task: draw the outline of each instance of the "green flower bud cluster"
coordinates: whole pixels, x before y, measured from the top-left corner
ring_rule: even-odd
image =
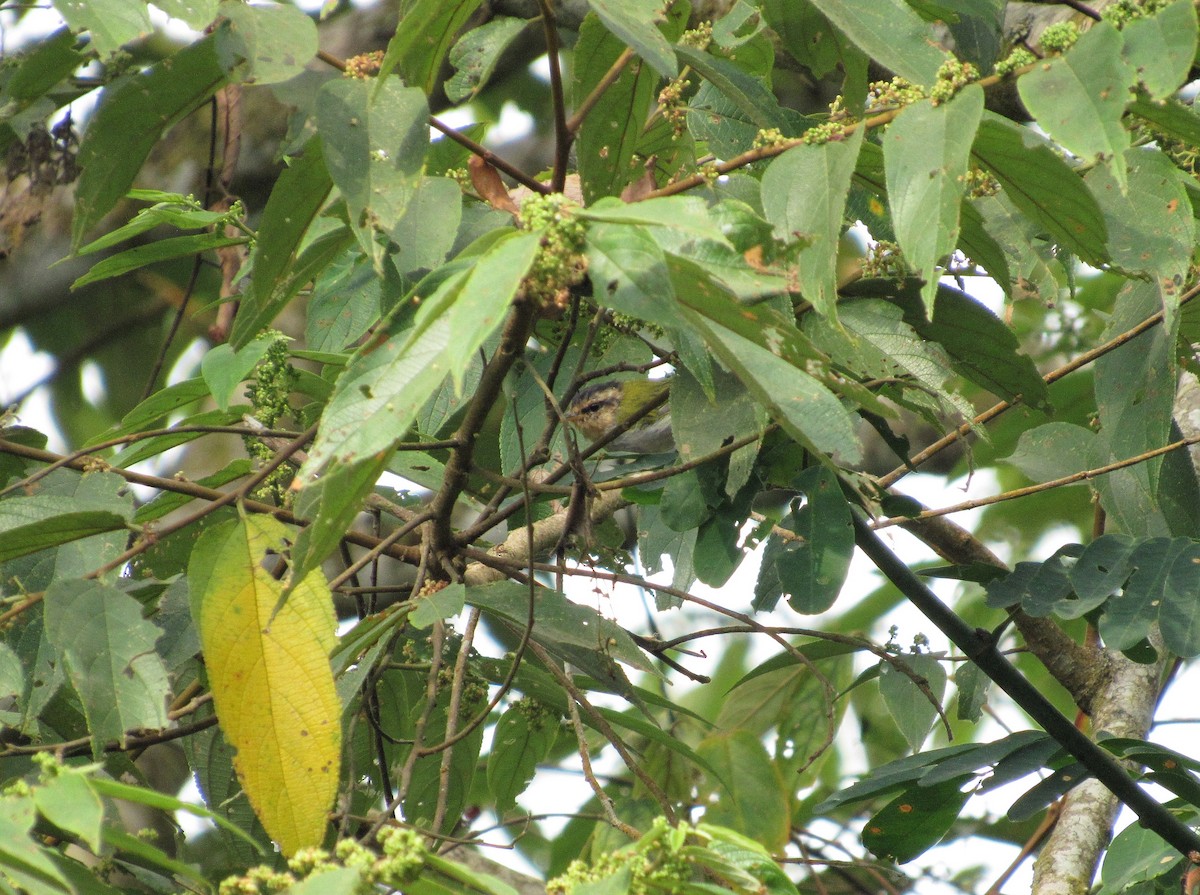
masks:
[[[1170,4],[1173,0],[1117,0],[1102,11],[1102,19],[1121,29],[1130,22],[1140,18],[1153,15]]]
[[[1060,54],[1066,52],[1077,40],[1079,36],[1079,30],[1076,24],[1070,21],[1065,21],[1052,24],[1042,32],[1039,42],[1041,49],[1048,54]]]
[[[382,66],[385,54],[383,50],[377,50],[353,56],[346,60],[344,73],[346,77],[365,80],[377,76]]]
[[[303,880],[326,871],[341,868],[356,869],[360,875],[355,891],[361,895],[371,895],[381,887],[396,890],[413,881],[425,864],[426,848],[419,834],[409,828],[385,827],[376,835],[381,854],[353,840],[341,840],[335,846],[332,854],[321,848],[300,849],[288,862],[288,870],[282,871],[263,865],[251,868],[245,875],[227,878],[219,886],[219,895],[274,895]]]
[[[1028,49],[1024,47],[1015,47],[1006,58],[996,63],[994,71],[997,75],[1003,77],[1010,75],[1017,70],[1033,64],[1037,61],[1037,57]]]
[[[935,83],[930,91],[930,97],[932,105],[936,106],[947,102],[955,96],[962,88],[979,79],[979,71],[973,64],[953,58],[949,58],[939,68]]]
[[[968,197],[973,198],[981,198],[998,194],[1001,188],[1000,183],[990,174],[979,168],[970,168],[960,179],[966,188]]]
[[[684,852],[687,841],[693,830],[688,824],[682,823],[677,827],[671,827],[664,818],[658,817],[650,829],[640,840],[624,848],[600,855],[591,866],[579,861],[573,861],[562,875],[547,882],[547,895],[570,895],[579,887],[598,882],[621,872],[626,872],[630,875],[626,891],[635,895],[645,895],[652,892],[667,893],[676,891],[693,878],[694,868]]]
[[[879,278],[902,277],[908,274],[908,268],[898,244],[888,241],[880,240],[870,246],[863,264],[863,277]]]
[[[684,31],[678,42],[682,46],[693,48],[704,52],[711,45],[713,38],[713,26],[711,21],[702,21],[694,28]]]
[[[752,146],[757,149],[771,148],[785,144],[789,141],[778,128],[765,128],[759,130],[756,134]]]
[[[679,139],[686,130],[686,121],[688,110],[684,97],[685,92],[690,84],[688,78],[680,76],[672,80],[661,89],[657,98],[661,113],[666,121],[670,123],[672,128],[672,139]]]
[[[290,363],[286,336],[276,331],[267,331],[258,338],[274,340],[263,358],[256,367],[244,394],[251,403],[253,416],[267,428],[275,427],[281,420],[291,415],[290,396],[299,376]],[[256,489],[255,497],[268,500],[273,499],[281,505],[288,499],[288,489],[293,473],[287,467],[281,466]],[[264,463],[272,457],[273,451],[257,439],[247,437],[244,441],[250,457]]]
[[[541,246],[523,286],[525,295],[543,307],[553,307],[560,312],[566,307],[571,287],[581,282],[586,271],[586,262],[583,255],[585,227],[575,214],[577,203],[558,193],[541,196],[531,196],[523,202],[518,220],[519,228],[541,234]]]

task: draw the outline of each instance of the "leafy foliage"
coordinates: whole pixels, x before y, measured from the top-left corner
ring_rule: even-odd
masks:
[[[410,2],[385,42],[344,61],[323,50],[335,25],[366,41],[355,4],[155,3],[197,33],[160,32],[146,8],[117,0],[61,0],[58,31],[28,38],[0,71],[0,140],[8,155],[3,252],[66,277],[48,298],[29,277],[0,312],[9,351],[23,339],[60,363],[37,393],[51,396],[45,427],[82,452],[47,451],[48,436],[5,417],[0,435],[1,712],[0,889],[36,893],[214,890],[224,876],[240,891],[573,892],[826,892],[839,874],[861,889],[883,868],[907,886],[928,849],[977,833],[1019,845],[1049,804],[1094,776],[1142,814],[1110,847],[1100,878],[1107,893],[1174,889],[1200,806],[1199,759],[1141,739],[1150,721],[1081,750],[997,672],[1012,645],[1025,688],[1058,694],[1053,718],[1101,710],[1121,652],[1158,684],[1158,664],[1200,656],[1200,491],[1176,391],[1194,361],[1199,127],[1187,99],[1199,34],[1191,0],[1115,5],[1102,21],[1049,29],[1037,63],[1023,50],[1003,60],[1002,3],[735,2],[704,23],[685,0],[589,0],[580,15],[548,3],[536,19],[498,17],[482,2]],[[866,519],[905,526],[952,564],[933,573],[962,581],[956,614],[901,576],[887,574],[952,642],[921,631],[907,650],[886,630],[895,588],[849,601]],[[896,483],[949,445],[976,441],[962,463],[994,490],[976,535],[938,525]],[[205,816],[214,830],[150,842],[122,826],[117,803]],[[598,380],[617,383],[616,430],[590,446],[579,443],[577,394]],[[488,843],[493,825],[513,831],[514,848],[549,884],[438,848],[437,842]],[[668,415],[675,452],[632,456],[605,446],[647,411]],[[177,741],[203,808],[135,763],[147,747]],[[510,103],[531,114],[536,162],[516,164],[489,126]],[[72,218],[54,258],[39,257],[34,227],[55,234],[54,204],[74,182]],[[1000,734],[981,720],[985,706],[1024,709],[1047,728]],[[633,412],[636,376],[670,376],[669,404]],[[1060,523],[1092,538],[1037,562],[1036,543]],[[975,799],[1035,774],[1001,819]],[[1136,779],[1170,790],[1169,810],[1127,797]],[[795,89],[818,80],[839,98],[825,110]],[[549,54],[546,80],[524,73],[530,55]],[[1014,557],[1011,572],[990,560],[985,539]],[[76,858],[86,851],[115,872],[103,879]],[[560,796],[546,787],[566,771],[580,786]],[[1070,486],[1087,482],[1099,501],[1094,513]],[[451,107],[480,122],[457,130],[446,122]],[[902,76],[868,84],[868,63]],[[953,661],[957,712],[945,708]]]

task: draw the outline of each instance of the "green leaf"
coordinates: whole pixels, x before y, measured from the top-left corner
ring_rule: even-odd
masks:
[[[888,396],[930,416],[937,422],[947,418],[969,419],[972,415],[971,405],[952,390],[953,364],[939,344],[918,334],[902,316],[922,318],[924,309],[915,290],[908,290],[911,305],[917,305],[912,314],[904,315],[901,309],[880,301],[857,301],[846,303],[840,310],[841,328],[822,318],[813,317],[806,321],[806,330],[837,362],[866,376],[875,377],[894,384],[884,388]]]
[[[561,592],[538,587],[534,601],[534,639],[552,649],[560,649],[565,646],[579,647],[592,652],[601,652],[638,670],[651,671],[653,667],[625,629],[605,618],[593,609],[568,600]],[[504,581],[467,589],[466,602],[505,620],[518,631],[523,631],[528,623],[531,595],[528,587],[514,581]]]
[[[469,18],[480,5],[481,0],[417,0],[406,11],[388,45],[378,78],[378,89],[386,89],[387,75],[397,67],[404,81],[427,95],[434,93],[442,63],[447,53]]]
[[[1006,296],[1011,297],[1013,279],[1004,249],[997,239],[985,228],[983,217],[977,206],[971,200],[964,200],[960,210],[960,227],[959,248],[973,264],[984,269],[1005,292]]]
[[[1096,200],[1073,171],[1038,134],[986,112],[979,127],[972,150],[972,158],[1000,182],[1008,199],[1028,218],[1046,230],[1054,241],[1093,266],[1102,266],[1108,259],[1106,223]]]
[[[931,703],[929,697],[910,677],[889,663],[881,662],[879,682],[881,695],[886,706],[913,751],[919,750],[938,716],[936,706]],[[932,656],[922,654],[898,656],[919,677],[924,679],[934,699],[940,702],[944,694],[947,676],[942,664]]]
[[[189,881],[195,888],[203,888],[207,882],[205,878],[195,866],[173,858],[161,849],[139,837],[126,832],[112,825],[103,828],[103,837],[107,852],[113,853],[115,857],[134,866],[147,869],[155,874],[169,878],[178,877]]]
[[[903,0],[882,0],[866,4],[858,0],[821,0],[817,7],[846,37],[869,57],[908,80],[920,85],[932,85],[944,58],[932,34],[930,25],[925,22]]]
[[[656,226],[682,232],[692,237],[728,244],[726,236],[718,222],[714,219],[705,200],[692,196],[666,196],[652,198],[634,203],[627,203],[611,197],[602,198],[587,208],[580,209],[577,213],[578,219],[616,224]]]
[[[983,111],[983,90],[976,85],[968,85],[948,103],[936,106],[923,102],[906,106],[883,135],[883,144],[888,194],[894,227],[906,260],[925,282],[922,292],[926,306],[931,312],[938,285],[935,266],[957,246],[959,229],[958,220],[970,151]]]
[[[236,350],[227,343],[215,346],[207,352],[201,362],[201,373],[221,411],[227,409],[234,391],[268,352],[277,339],[266,337],[257,339],[240,350]]]
[[[118,0],[56,0],[54,6],[73,32],[87,31],[100,57],[106,58],[111,56],[126,44],[146,36],[154,30],[146,7],[142,4],[132,4]]]
[[[318,478],[306,486],[297,497],[294,508],[297,515],[309,521],[296,538],[291,557],[290,581],[301,581],[334,551],[362,509],[365,496],[373,489],[386,465],[386,456],[377,454],[359,461],[334,464]]]
[[[254,5],[234,3],[223,6],[221,13],[226,22],[217,32],[217,52],[223,66],[233,80],[260,85],[282,82],[298,75],[316,55],[318,48],[317,26],[313,19],[298,8],[282,4]]]
[[[127,732],[145,728],[155,730],[167,726],[166,701],[169,685],[165,667],[155,650],[155,643],[163,631],[142,617],[142,605],[127,594],[94,581],[69,580],[52,583],[45,596],[45,620],[48,639],[64,657],[70,679],[82,700],[95,755],[99,755],[102,745],[112,739],[124,743]]]
[[[340,377],[324,413],[321,429],[301,475],[307,476],[321,469],[330,459],[353,460],[387,449],[403,436],[448,374],[461,379],[480,348],[496,329],[534,255],[538,241],[537,234],[508,232],[499,235],[482,254],[471,258],[471,266],[449,277],[423,304],[415,325],[378,344],[373,343],[357,354]]]
[[[160,435],[132,440],[111,459],[114,465],[127,468],[131,465],[161,454],[170,449],[205,437],[206,433],[201,431],[183,432],[174,429],[188,426],[231,426],[243,424],[243,416],[247,408],[245,404],[224,411],[212,410],[188,415],[178,419],[170,429]]]
[[[728,827],[752,839],[773,851],[780,851],[787,842],[790,824],[787,787],[758,737],[747,729],[711,734],[698,745],[697,751],[718,773],[717,779],[710,782],[709,796],[704,798],[706,822]]]
[[[193,235],[162,239],[111,256],[98,263],[71,284],[73,290],[89,284],[119,276],[134,270],[162,261],[191,256],[235,245],[244,245],[250,241],[247,237],[230,238],[216,233],[205,233]]]
[[[836,476],[824,466],[815,466],[805,470],[791,485],[806,496],[805,505],[783,517],[779,527],[795,533],[795,538],[772,535],[764,552],[760,575],[773,575],[781,593],[786,595],[792,608],[802,614],[815,614],[826,611],[833,605],[845,580],[854,550],[850,513]],[[761,599],[756,588],[755,610],[772,608]]]
[[[463,195],[460,185],[451,178],[425,176],[420,179],[415,192],[400,219],[390,231],[390,238],[397,248],[390,260],[400,274],[408,274],[419,269],[433,269],[443,262],[454,245],[462,218]]]
[[[219,0],[155,0],[154,5],[171,17],[179,19],[194,29],[200,30],[213,21],[217,13]]]
[[[462,583],[455,583],[429,594],[420,594],[416,600],[416,606],[409,614],[409,622],[415,627],[421,629],[430,627],[435,621],[449,619],[461,612],[465,604],[466,588]]]
[[[1095,466],[1135,456],[1169,442],[1176,377],[1175,335],[1161,325],[1096,360],[1094,385],[1101,428],[1091,460]],[[1125,532],[1136,535],[1171,534],[1159,510],[1156,496],[1161,457],[1102,476],[1096,482],[1104,507]],[[1102,337],[1108,339],[1133,327],[1162,307],[1158,284],[1131,280],[1118,294],[1115,309]]]
[[[731,102],[736,109],[759,129],[776,128],[787,131],[788,119],[774,95],[762,79],[752,76],[729,61],[682,44],[675,47],[675,54],[687,65],[693,68],[710,84]]]
[[[1129,108],[1131,113],[1148,121],[1157,129],[1190,145],[1200,144],[1200,117],[1191,105],[1185,105],[1175,98],[1151,101],[1143,94],[1137,94]]]
[[[956,719],[977,723],[981,720],[984,707],[987,703],[987,694],[991,681],[975,663],[970,661],[962,663],[953,676],[957,690]]]
[[[860,447],[847,411],[826,387],[803,371],[751,341],[717,323],[707,320],[691,308],[686,308],[686,315],[714,353],[742,382],[755,397],[788,432],[802,444],[816,451],[837,456],[841,462],[854,463],[860,459]]]
[[[939,842],[951,827],[971,794],[960,792],[962,781],[951,781],[932,787],[910,787],[867,821],[862,834],[863,845],[877,856],[891,858],[902,864],[912,860]]]
[[[674,77],[679,71],[674,49],[654,23],[662,15],[662,6],[659,0],[588,0],[588,5],[604,25],[606,29],[631,49],[660,75],[669,78]]]
[[[1178,0],[1152,14],[1138,17],[1127,23],[1121,33],[1124,40],[1122,56],[1137,75],[1138,80],[1154,99],[1163,99],[1172,95],[1185,83],[1197,50],[1197,15],[1191,0]]]
[[[501,716],[497,722],[487,763],[487,781],[498,811],[503,813],[516,805],[516,797],[526,790],[533,777],[537,766],[547,758],[556,738],[558,722],[557,716],[524,700],[509,707]]]
[[[862,51],[848,40],[810,0],[761,0],[760,7],[761,13],[766,22],[779,37],[783,47],[793,58],[812,71],[815,78],[823,78],[840,65],[847,74],[847,82],[853,86],[856,72],[865,75],[867,60]],[[861,82],[865,89],[865,76]]]
[[[467,368],[481,345],[499,328],[539,250],[541,237],[535,233],[509,233],[497,242],[476,263],[447,314],[447,324],[454,335],[445,352],[445,358],[457,390],[461,392]]]
[[[128,223],[107,233],[77,250],[74,254],[81,256],[105,249],[161,225],[171,226],[180,229],[198,229],[210,227],[226,218],[227,212],[204,211],[196,201],[177,194],[165,194],[155,191],[131,190],[128,197],[137,200],[159,201],[154,206],[140,210]]]
[[[324,159],[321,140],[315,136],[307,142],[301,155],[294,159],[275,182],[259,223],[259,232],[250,261],[253,273],[248,295],[239,308],[230,342],[236,348],[245,347],[280,312],[290,296],[278,287],[293,262],[293,256],[317,213],[324,204],[333,184]]]
[[[39,811],[44,817],[64,832],[78,837],[94,851],[99,851],[101,844],[101,831],[104,810],[101,801],[90,787],[86,774],[72,769],[65,769],[33,789],[33,797]]]
[[[1197,604],[1196,594],[1200,592],[1200,545],[1195,542],[1188,542],[1176,556],[1168,573],[1164,589],[1164,599],[1159,610],[1159,623],[1165,646],[1174,654],[1186,657],[1200,655],[1200,608]]]
[[[373,351],[356,355],[339,378],[323,415],[320,430],[300,474],[304,479],[316,475],[329,461],[356,462],[387,450],[408,431],[427,400],[450,373],[442,356],[452,337],[444,315],[428,326],[418,340],[409,329],[375,347]]]
[[[672,433],[681,456],[685,462],[707,455],[732,439],[738,439],[761,430],[766,423],[765,413],[736,378],[720,370],[714,370],[714,394],[710,401],[699,381],[685,368],[680,368],[671,381],[670,401]],[[752,471],[752,465],[758,451],[758,443],[754,443],[732,454],[725,489],[731,499],[746,482]]]
[[[1018,80],[1018,88],[1022,101],[1037,122],[1057,142],[1086,161],[1098,159],[1106,162],[1122,191],[1127,188],[1124,151],[1130,146],[1130,136],[1121,121],[1137,75],[1121,57],[1122,35],[1109,22],[1097,22],[1064,54],[1036,67]]]
[[[1013,803],[1006,814],[1011,821],[1018,822],[1031,818],[1091,776],[1082,764],[1073,763],[1056,771],[1033,786]]]
[[[1015,450],[1004,461],[1014,466],[1034,482],[1044,482],[1074,474],[1087,468],[1095,436],[1093,432],[1076,424],[1064,422],[1052,422],[1022,432]]]
[[[1128,190],[1124,192],[1107,167],[1094,169],[1086,178],[1087,185],[1100,204],[1107,225],[1109,252],[1113,263],[1126,271],[1151,273],[1162,286],[1164,304],[1171,310],[1177,306],[1191,248],[1195,240],[1196,222],[1178,169],[1160,150],[1130,149],[1125,153],[1128,172]]]
[[[458,103],[471,97],[481,89],[489,80],[504,52],[529,24],[526,20],[507,16],[498,16],[490,21],[465,33],[451,49],[449,55],[450,64],[456,69],[455,74],[445,82],[444,89],[451,102]]]
[[[123,79],[105,89],[104,98],[91,120],[82,141],[77,160],[82,173],[77,188],[71,243],[73,251],[79,247],[88,233],[128,191],[146,158],[165,130],[200,106],[226,82],[226,76],[218,62],[214,46],[215,38],[210,35],[145,70]],[[117,5],[125,9],[128,5],[118,1]]]
[[[1172,565],[1188,543],[1182,539],[1155,537],[1139,542],[1131,557],[1133,568],[1119,597],[1107,600],[1097,627],[1107,647],[1123,651],[1137,645],[1148,633],[1158,614]]]
[[[113,512],[100,510],[79,510],[71,499],[36,495],[5,501],[0,507],[0,530],[4,536],[0,550],[0,562],[6,562],[16,558],[106,532],[125,529],[127,520],[121,515]]]
[[[945,349],[954,370],[978,385],[1009,401],[1019,398],[1027,405],[1047,412],[1051,410],[1047,385],[1031,358],[1020,350],[1020,343],[1015,334],[982,303],[967,293],[939,283],[931,319],[927,318],[912,289],[902,288],[891,298],[905,310],[904,319],[922,339],[939,344]],[[939,353],[907,346],[902,350],[896,347],[890,353],[921,382],[938,389],[947,388],[946,378],[928,375],[928,363],[940,365]],[[926,355],[923,363],[904,360],[903,355]],[[888,343],[874,339],[881,349],[888,347]]]
[[[0,79],[0,101],[5,109],[5,119],[11,120],[44,98],[47,93],[85,63],[87,55],[76,48],[76,39],[68,28],[61,28],[41,41],[33,42],[22,52],[8,51],[12,64],[6,79]]]
[[[50,850],[40,846],[30,835],[35,819],[33,800],[27,797],[11,797],[0,803],[0,874],[16,888],[6,885],[6,892],[20,892],[29,895],[75,895],[74,890],[50,856]]]
[[[1115,836],[1105,853],[1100,878],[1106,891],[1115,892],[1125,891],[1135,883],[1157,878],[1168,873],[1177,874],[1180,856],[1177,850],[1163,840],[1156,832],[1138,824],[1131,824]]]
[[[580,126],[576,142],[580,178],[585,203],[590,205],[603,196],[614,196],[641,174],[641,167],[633,156],[657,92],[658,78],[650,68],[635,58],[622,71],[616,81],[603,92]],[[573,93],[574,97],[587,97],[598,85],[626,47],[594,15],[589,14],[580,26],[579,37],[574,50]]]
[[[340,79],[325,83],[316,99],[316,121],[328,171],[346,201],[360,244],[378,267],[386,247],[375,238],[377,233],[390,234],[403,216],[420,183],[429,138],[428,109],[425,96],[419,89],[402,87],[396,79],[386,79],[375,84],[359,79]]]
[[[886,763],[844,790],[837,792],[825,799],[813,808],[814,813],[821,814],[831,811],[843,805],[851,804],[909,788],[909,784],[915,783],[933,768],[950,759],[972,753],[982,747],[975,744],[961,744],[917,753]]]
[[[836,317],[838,243],[844,225],[846,201],[863,137],[864,128],[858,128],[847,140],[793,147],[771,162],[762,178],[763,211],[766,218],[773,224],[777,237],[789,241],[800,239],[806,243],[797,257],[799,283],[804,295],[821,314]]]
[[[672,325],[676,315],[674,290],[666,264],[666,255],[648,230],[639,226],[599,223],[588,226],[586,250],[588,261],[588,274],[599,302],[615,310],[664,327]]]

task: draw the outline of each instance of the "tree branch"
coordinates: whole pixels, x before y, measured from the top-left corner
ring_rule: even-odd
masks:
[[[1065,717],[1002,655],[988,632],[971,628],[942,602],[883,542],[862,516],[856,513],[854,519],[856,543],[885,575],[918,609],[1070,754],[1086,767],[1106,788],[1138,815],[1140,822],[1182,853],[1200,852],[1200,836],[1141,788],[1115,759],[1090,740]]]

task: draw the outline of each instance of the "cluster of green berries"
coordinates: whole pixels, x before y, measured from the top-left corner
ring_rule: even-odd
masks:
[[[783,145],[789,141],[778,128],[764,128],[757,132],[753,141],[753,148],[760,149],[773,148]]]
[[[360,873],[355,892],[365,895],[378,891],[379,887],[396,890],[413,881],[425,863],[426,849],[421,837],[413,830],[386,826],[376,837],[381,851],[376,852],[353,840],[342,840],[337,843],[332,854],[320,848],[301,849],[288,861],[288,870],[278,870],[262,865],[252,868],[245,875],[227,878],[220,884],[219,895],[271,895],[284,890],[300,881],[330,870],[345,868],[356,870]]]
[[[843,122],[828,121],[818,125],[814,126],[803,133],[800,138],[803,143],[809,145],[821,145],[832,142],[839,142],[846,137],[846,126]]]
[[[900,77],[895,77],[889,81],[881,81],[871,82],[868,86],[866,109],[869,114],[905,106],[924,99],[926,95],[924,89]]]
[[[936,106],[947,102],[955,96],[962,88],[979,79],[979,70],[971,63],[951,58],[945,61],[939,68],[934,85],[929,92],[932,105]]]
[[[517,224],[522,229],[541,234],[540,248],[523,286],[524,294],[544,308],[560,313],[567,307],[571,287],[582,281],[586,271],[586,261],[583,253],[585,234],[584,223],[576,216],[577,204],[560,193],[529,197],[523,202]]]

